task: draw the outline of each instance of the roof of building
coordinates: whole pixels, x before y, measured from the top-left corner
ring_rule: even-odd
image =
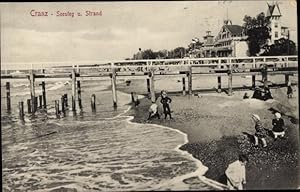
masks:
[[[281,13],[279,8],[278,3],[274,4],[271,4],[273,5],[268,4],[268,8],[266,16],[268,17],[273,16],[281,16]]]
[[[224,25],[224,27],[226,27],[232,35],[241,35],[243,31],[243,30],[242,26],[236,25]]]

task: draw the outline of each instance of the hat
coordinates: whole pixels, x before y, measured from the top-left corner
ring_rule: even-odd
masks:
[[[256,120],[260,121],[260,117],[256,114],[252,114],[252,118]]]
[[[277,112],[275,114],[276,119],[277,118],[281,118],[281,114]]]

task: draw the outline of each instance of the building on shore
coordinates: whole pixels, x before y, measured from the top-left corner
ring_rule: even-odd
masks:
[[[289,34],[289,30],[287,27],[283,26],[282,25],[281,20],[282,14],[281,14],[279,6],[277,2],[276,3],[272,3],[271,5],[267,3],[267,8],[266,17],[269,19],[270,23],[270,38],[268,43],[269,45],[274,44],[276,40],[278,40],[282,38],[284,38],[288,39]]]
[[[248,56],[248,47],[247,40],[246,42],[247,37],[244,32],[243,27],[239,25],[233,25],[231,21],[229,20],[225,20],[223,25],[220,31],[216,37],[214,44],[214,54],[218,57],[241,57]]]

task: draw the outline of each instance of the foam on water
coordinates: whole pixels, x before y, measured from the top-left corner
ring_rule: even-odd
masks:
[[[131,108],[127,108],[124,112],[113,117],[106,118],[98,117],[84,117],[79,122],[70,116],[60,120],[49,118],[42,122],[39,116],[39,121],[26,122],[25,125],[18,123],[8,124],[2,128],[3,174],[3,189],[8,191],[18,190],[23,191],[49,191],[58,189],[62,187],[82,191],[121,191],[144,190],[190,190],[190,185],[183,180],[193,177],[198,177],[201,184],[198,189],[208,189],[212,186],[216,189],[223,189],[221,185],[202,176],[209,169],[190,154],[178,148],[188,142],[187,135],[177,130],[159,125],[147,124],[140,124],[132,122],[133,117],[123,115]],[[120,105],[126,105],[130,99],[130,95],[123,93],[118,93]]]

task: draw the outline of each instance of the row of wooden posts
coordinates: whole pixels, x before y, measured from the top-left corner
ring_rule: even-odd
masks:
[[[27,99],[28,113],[36,113],[38,106],[38,99],[40,108],[47,109],[46,95],[46,91],[45,82],[41,82],[42,90],[42,94],[37,97],[35,95],[35,78],[33,73],[31,72],[29,77],[30,83],[30,91],[31,99]],[[78,106],[82,110],[81,85],[79,80],[75,79],[81,75],[75,72],[74,68],[71,75],[72,79],[72,111],[76,111],[76,96],[77,94]],[[184,76],[182,79],[182,89],[183,95],[186,95],[186,91],[190,96],[192,93],[192,67],[190,66],[188,71],[183,72],[188,79],[188,90],[186,90],[186,80]],[[156,101],[155,95],[154,76],[154,70],[150,69],[148,74],[147,83],[147,90],[150,96],[152,101]],[[112,72],[110,76],[111,80],[113,106],[117,107],[116,77],[116,72],[115,68],[112,68]],[[6,82],[7,111],[11,111],[10,86],[10,82]],[[228,95],[232,95],[232,71],[229,67],[228,74]],[[62,112],[65,113],[65,111],[68,107],[68,103],[67,94],[64,94],[61,99]],[[91,97],[91,105],[92,111],[96,111],[96,97],[94,93]],[[217,90],[219,93],[222,91],[221,84],[221,76],[217,76]],[[24,103],[21,101],[19,105],[20,116],[24,117]],[[265,82],[267,81],[267,69],[261,71],[262,77],[262,81]],[[56,114],[60,114],[59,105],[59,100],[56,100],[55,103]],[[255,88],[256,76],[252,74],[252,88]],[[285,76],[285,83],[289,82],[289,76],[287,73]]]

